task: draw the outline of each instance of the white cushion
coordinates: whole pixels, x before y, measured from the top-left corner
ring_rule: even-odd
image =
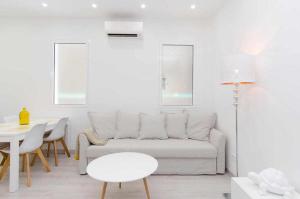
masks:
[[[187,133],[188,137],[188,138],[198,140],[208,140],[208,137],[211,129],[215,126],[216,118],[216,114],[214,113],[206,113],[199,111],[188,111]]]
[[[93,130],[98,134],[99,138],[107,139],[114,138],[116,131],[116,112],[103,113],[93,112],[88,112],[88,116],[90,120]]]
[[[154,116],[145,114],[141,114],[141,124],[140,135],[139,139],[166,139],[168,138],[167,133],[165,127],[165,118],[164,114],[159,114]]]
[[[121,112],[122,111],[118,112],[117,121],[117,132],[115,136],[115,139],[128,138],[138,138],[139,134],[139,125],[140,123],[139,118],[139,114],[137,113],[131,113]]]
[[[217,158],[217,149],[211,144],[207,141],[200,141],[188,139],[174,139],[156,140],[148,139],[144,140],[130,139],[112,139],[108,140],[107,144],[103,146],[90,145],[87,149],[87,157],[98,157],[109,154],[113,153],[122,152],[135,152],[144,153],[152,156],[156,158]]]
[[[187,138],[186,130],[187,120],[187,114],[183,113],[167,113],[166,116],[166,126],[168,137],[171,138],[183,139]]]

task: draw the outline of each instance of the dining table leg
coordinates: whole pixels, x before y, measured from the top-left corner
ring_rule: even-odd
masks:
[[[19,139],[15,137],[10,140],[10,167],[9,186],[9,191],[11,192],[15,192],[18,190],[19,186]]]

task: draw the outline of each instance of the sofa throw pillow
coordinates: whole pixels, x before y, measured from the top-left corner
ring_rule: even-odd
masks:
[[[187,121],[187,114],[183,113],[166,113],[166,126],[167,134],[169,138],[182,139],[186,139],[187,137],[186,129]]]
[[[93,145],[97,145],[102,146],[106,144],[108,140],[108,139],[99,138],[98,134],[97,133],[92,130],[94,129],[85,129],[84,132],[89,142],[93,144]]]
[[[187,132],[188,138],[196,140],[204,141],[208,140],[208,137],[211,129],[215,126],[216,118],[216,114],[214,113],[203,113],[199,111],[189,111],[188,113]]]
[[[138,138],[139,134],[140,119],[138,113],[130,113],[119,111],[117,115],[117,132],[115,135],[115,139],[130,138]]]
[[[140,114],[141,122],[141,128],[139,134],[140,134],[139,139],[166,139],[168,138],[167,133],[165,127],[165,118],[164,114],[152,115],[144,114]]]
[[[114,137],[116,133],[116,112],[101,113],[97,112],[88,112],[88,116],[92,126],[93,130],[98,134],[99,138],[105,139],[109,139],[114,138]]]

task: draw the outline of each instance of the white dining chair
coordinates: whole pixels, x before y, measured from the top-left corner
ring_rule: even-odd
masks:
[[[1,142],[0,143],[0,154],[2,155],[1,159],[2,158],[0,162],[0,166],[2,166],[3,165],[6,158],[7,157],[6,154],[2,153],[1,154],[1,150],[5,149],[5,148],[9,147],[9,143]],[[1,122],[0,123],[5,122],[5,121],[4,117],[1,117]]]
[[[58,166],[58,158],[57,143],[60,141],[66,154],[69,159],[70,157],[70,153],[66,144],[64,140],[65,132],[65,131],[67,127],[68,118],[62,118],[57,124],[54,128],[50,133],[48,137],[44,138],[44,143],[47,144],[48,144],[47,157],[51,156],[50,155],[51,144],[53,144],[54,152],[55,166]],[[32,166],[34,164],[33,162]]]
[[[17,122],[19,119],[19,117],[15,115],[10,115],[12,116],[5,116],[4,115],[3,120],[5,123],[12,122]]]
[[[22,170],[23,172],[26,168],[27,178],[27,186],[31,186],[32,182],[31,178],[30,163],[30,154],[32,153],[37,154],[37,155],[41,160],[44,167],[47,172],[50,172],[51,169],[40,148],[42,146],[43,142],[43,137],[45,132],[46,124],[37,124],[27,133],[23,141],[20,146],[19,150],[19,154],[24,157],[23,158],[23,165]],[[8,166],[9,168],[10,158],[10,151],[8,148],[7,150],[3,150],[0,152],[7,154],[7,157],[0,172],[0,180],[3,180],[7,172]]]
[[[3,166],[4,162],[7,157],[7,154],[1,152],[1,150],[3,150],[7,148],[8,146],[9,148],[9,143],[0,143],[0,153],[2,157],[1,156],[0,166]]]

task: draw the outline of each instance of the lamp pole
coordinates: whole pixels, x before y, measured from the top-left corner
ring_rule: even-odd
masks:
[[[233,91],[233,96],[234,100],[233,105],[235,109],[235,128],[235,156],[236,154],[235,161],[236,161],[235,168],[236,169],[235,173],[238,178],[239,174],[239,134],[238,123],[239,109],[238,111],[239,106],[239,102],[240,86],[243,85],[250,84],[254,84],[255,82],[255,77],[253,65],[254,65],[254,61],[252,56],[247,55],[243,53],[239,53],[234,55],[228,56],[225,60],[225,68],[224,72],[223,81],[223,85],[230,85],[234,86]],[[224,193],[223,195],[226,199],[230,199],[231,197],[231,193]],[[241,69],[241,71],[238,70]]]
[[[236,158],[235,156],[236,164],[236,175],[238,178],[239,174],[239,169],[238,162],[239,158],[238,143],[238,109],[239,90],[240,83],[241,82],[237,81],[234,84],[233,94],[234,101],[233,105],[235,108],[235,142],[236,149],[235,147],[236,153]],[[231,199],[231,193],[224,193],[223,196],[227,199]],[[237,70],[235,71],[236,75],[238,75],[238,71]]]

